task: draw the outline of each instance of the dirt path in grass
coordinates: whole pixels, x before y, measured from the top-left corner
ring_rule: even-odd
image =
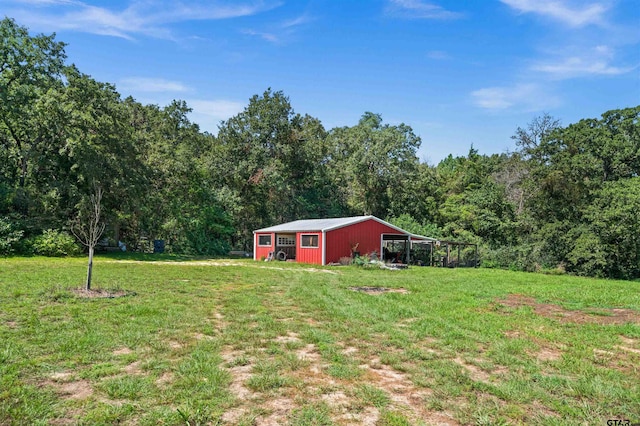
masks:
[[[201,266],[224,267],[232,266],[243,267],[249,267],[272,270],[279,270],[294,271],[317,273],[324,273],[337,275],[340,272],[325,269],[313,268],[287,268],[275,266],[267,266],[259,263],[237,262],[226,260],[194,261],[146,261],[124,260],[99,260],[99,263],[113,263],[134,264],[157,265],[188,266]]]
[[[381,362],[379,357],[371,355],[371,347],[364,350],[351,346],[338,344],[340,356],[352,359],[352,364],[359,372],[358,377],[353,379],[341,379],[330,373],[331,361],[322,356],[318,345],[304,341],[298,333],[290,331],[262,344],[271,349],[267,352],[263,348],[242,350],[226,345],[221,352],[224,366],[231,376],[229,391],[235,398],[235,403],[221,416],[224,424],[232,425],[248,422],[263,426],[288,424],[303,413],[316,419],[327,418],[339,425],[370,425],[387,424],[383,417],[391,412],[412,424],[433,424],[454,426],[459,424],[448,411],[434,411],[427,409],[426,400],[433,395],[432,389],[416,386],[407,373],[395,369]],[[279,376],[284,378],[284,385],[266,389],[258,388],[260,378]],[[275,370],[266,373],[262,370],[265,364],[273,365]],[[224,320],[218,312],[217,319],[224,325]],[[288,365],[282,366],[283,360],[287,360]],[[369,399],[369,392],[374,396]]]
[[[498,304],[512,308],[517,308],[523,306],[529,306],[533,308],[536,314],[544,317],[557,319],[562,322],[584,324],[584,323],[607,324],[622,324],[631,323],[640,324],[640,313],[634,310],[619,308],[580,310],[568,310],[558,305],[547,303],[538,303],[535,298],[518,294],[510,294],[506,298],[498,300]]]

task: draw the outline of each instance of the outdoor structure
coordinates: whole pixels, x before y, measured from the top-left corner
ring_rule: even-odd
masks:
[[[359,216],[355,217],[299,220],[254,231],[254,245],[253,256],[254,260],[294,260],[298,262],[324,265],[340,262],[341,258],[358,256],[367,254],[385,261],[397,263],[414,263],[426,265],[451,266],[461,266],[459,248],[458,252],[458,261],[452,264],[450,247],[453,242],[445,242],[446,252],[446,260],[441,260],[442,256],[434,260],[435,255],[441,247],[441,242],[436,239],[411,233],[373,216]],[[429,254],[423,253],[419,261],[414,257],[418,247],[429,247]]]

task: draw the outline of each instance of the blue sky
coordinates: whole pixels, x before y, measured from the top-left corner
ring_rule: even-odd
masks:
[[[433,165],[449,154],[466,156],[471,144],[484,155],[515,149],[510,135],[546,111],[567,125],[583,118],[598,117],[607,110],[640,105],[640,0],[476,0],[472,1],[412,0],[205,1],[131,0],[93,1],[67,0],[0,0],[0,15],[9,16],[35,33],[57,33],[58,40],[66,42],[69,61],[98,80],[113,83],[123,96],[131,95],[141,102],[166,105],[173,99],[185,99],[194,110],[192,118],[202,129],[215,133],[219,122],[243,110],[250,97],[271,87],[288,95],[296,112],[318,117],[326,128],[354,125],[365,111],[380,113],[387,124],[408,123],[423,140],[418,156]]]

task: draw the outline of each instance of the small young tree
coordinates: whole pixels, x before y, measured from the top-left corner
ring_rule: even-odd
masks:
[[[86,284],[86,291],[91,290],[92,269],[94,250],[96,245],[104,231],[105,227],[105,223],[101,221],[101,203],[103,192],[102,188],[98,185],[94,185],[94,193],[90,195],[89,204],[83,209],[81,209],[74,223],[71,228],[73,233],[83,245],[87,246],[89,254],[88,266]]]

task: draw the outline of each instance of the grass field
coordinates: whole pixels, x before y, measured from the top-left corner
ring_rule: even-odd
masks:
[[[121,297],[87,299],[69,289],[83,285],[86,259],[0,258],[0,425],[22,424],[307,425],[466,425],[477,424],[606,425],[609,418],[640,422],[640,283],[539,275],[493,270],[417,268],[402,271],[366,270],[355,267],[319,268],[288,263],[262,263],[245,260],[191,260],[166,257],[159,261],[124,256],[96,258],[93,285]],[[382,286],[394,291],[378,292],[369,288]]]

